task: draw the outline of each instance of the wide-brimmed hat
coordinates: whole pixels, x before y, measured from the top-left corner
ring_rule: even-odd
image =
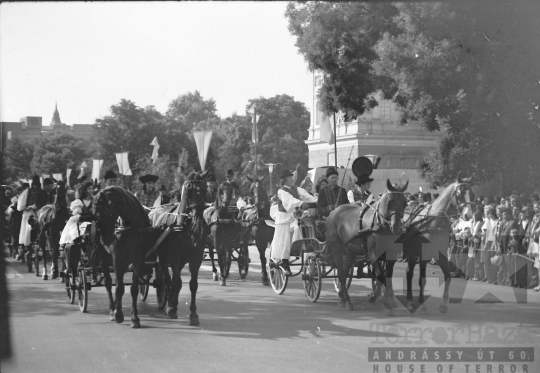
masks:
[[[290,170],[286,169],[282,170],[281,173],[280,178],[283,179],[288,177],[292,177],[293,175],[293,174]]]
[[[234,176],[234,171],[232,169],[228,169],[230,170],[227,170],[226,175],[227,176]]]
[[[45,186],[54,184],[53,180],[50,178],[45,178],[43,184]]]
[[[373,182],[374,179],[369,177],[369,175],[365,174],[359,176],[356,182],[357,185],[361,185],[368,182]]]
[[[166,189],[165,185],[161,185],[160,190],[161,191],[167,191],[167,187]]]
[[[113,170],[109,170],[105,173],[104,180],[114,179],[118,178],[115,172],[111,171]]]
[[[144,175],[139,178],[140,182],[144,184],[148,182],[153,182],[155,183],[159,178],[158,176],[149,174],[145,174],[147,175]]]
[[[333,167],[329,167],[326,171],[326,178],[330,178],[328,177],[332,175],[338,175],[339,177],[339,174],[337,170]]]

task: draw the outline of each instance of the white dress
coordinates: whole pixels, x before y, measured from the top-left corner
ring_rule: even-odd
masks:
[[[91,201],[82,201],[79,199],[74,200],[69,208],[72,210],[73,215],[68,221],[65,226],[62,232],[60,240],[60,245],[71,243],[85,233],[87,226],[91,224],[88,222],[79,223],[80,217],[82,213],[83,202],[85,206],[89,205]]]
[[[291,241],[302,238],[301,230],[297,223],[296,219],[293,217],[293,213],[297,207],[299,208],[305,202],[309,203],[313,202],[317,202],[317,197],[312,196],[304,189],[297,187],[298,193],[300,199],[296,199],[289,193],[281,189],[278,190],[278,197],[282,202],[283,207],[288,212],[282,212],[278,210],[278,205],[276,204],[271,207],[270,214],[275,221],[275,231],[271,246],[270,257],[275,261],[282,259],[289,259],[291,246]]]

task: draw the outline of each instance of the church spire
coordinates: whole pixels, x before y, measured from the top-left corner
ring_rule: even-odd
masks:
[[[54,111],[52,120],[50,124],[51,127],[59,125],[62,125],[57,107],[57,101],[55,104],[55,111]]]

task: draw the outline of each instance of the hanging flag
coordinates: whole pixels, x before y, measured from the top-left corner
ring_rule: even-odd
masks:
[[[63,180],[63,176],[62,173],[55,173],[54,172],[53,177],[56,181],[59,181]]]
[[[317,101],[316,120],[316,124],[320,129],[320,141],[327,142],[331,145],[335,143],[335,136],[333,128],[334,128],[334,115],[328,115],[322,106],[320,101]]]
[[[125,152],[121,153],[115,153],[119,169],[119,173],[125,176],[131,176],[132,174],[129,164],[128,155],[129,152]]]
[[[70,169],[68,168],[66,172],[66,178],[68,186],[72,187],[71,186],[70,183],[70,174],[71,176],[72,169]]]
[[[79,179],[85,175],[85,168],[87,167],[86,162],[83,162],[82,166],[81,164],[81,171],[78,177],[78,179]]]
[[[157,161],[158,157],[158,151],[160,146],[158,143],[157,137],[155,137],[151,143],[149,144],[153,146],[155,146],[154,147],[151,158],[153,161],[154,164]]]
[[[91,177],[93,181],[97,179],[98,181],[100,178],[100,170],[103,163],[103,160],[99,160],[93,159],[92,173],[92,177]]]
[[[249,114],[252,119],[253,124],[252,131],[252,140],[254,144],[258,143],[258,132],[257,123],[261,116],[260,114],[257,114],[256,109],[257,105],[258,104],[254,103],[247,109],[247,113]]]
[[[201,170],[204,171],[205,169],[206,158],[209,148],[211,141],[212,135],[212,131],[194,131],[193,133],[197,148],[199,160],[201,166]]]

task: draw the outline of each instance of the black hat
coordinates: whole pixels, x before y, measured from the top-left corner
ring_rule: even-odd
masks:
[[[227,170],[226,176],[232,176],[230,177],[234,176],[234,171],[232,169],[228,169],[230,170]]]
[[[206,181],[210,182],[214,181],[215,183],[216,179],[215,175],[211,174],[208,174],[206,178]]]
[[[87,179],[87,175],[85,174],[84,174],[79,178],[77,178],[77,183],[82,183]]]
[[[111,170],[109,170],[105,173],[104,180],[112,179],[116,179],[117,177],[117,175]]]
[[[43,185],[46,186],[46,185],[50,185],[54,184],[53,180],[50,178],[45,178],[44,181]]]
[[[148,182],[153,182],[155,183],[159,178],[158,176],[149,174],[145,174],[147,175],[144,175],[139,178],[140,182],[144,184]]]
[[[328,177],[332,175],[338,175],[339,177],[339,174],[337,170],[333,167],[329,167],[326,172],[326,178],[330,178]]]
[[[356,182],[357,185],[361,185],[368,182],[371,182],[375,179],[370,178],[369,175],[365,174],[363,174],[359,176],[357,181]]]
[[[37,185],[41,185],[40,178],[38,175],[34,175],[32,178],[32,186]]]
[[[161,191],[167,191],[167,187],[166,189],[165,185],[161,185],[160,190]]]
[[[285,178],[293,176],[293,172],[292,174],[291,171],[287,169],[285,169],[281,171],[280,179],[281,177],[281,179],[285,179]]]

